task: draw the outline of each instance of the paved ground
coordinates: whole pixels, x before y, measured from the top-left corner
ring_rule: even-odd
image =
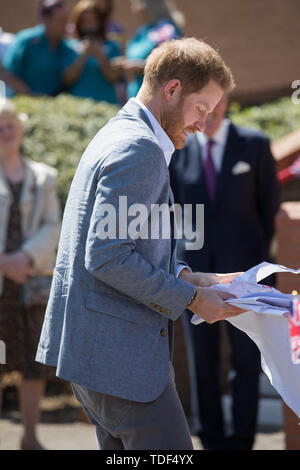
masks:
[[[94,428],[92,425],[79,421],[78,416],[78,408],[67,405],[55,410],[45,407],[42,416],[41,422],[38,427],[38,436],[43,446],[49,450],[97,450],[97,445]],[[0,422],[0,450],[15,450],[19,449],[19,445],[22,434],[22,428],[19,411],[5,411]],[[284,450],[284,434],[278,426],[274,426],[264,433],[261,429],[257,434],[254,450]],[[195,449],[199,450],[203,449],[197,437],[193,437],[193,441]]]
[[[38,435],[42,444],[49,450],[97,450],[97,445],[93,426],[83,423],[78,422],[74,423],[62,423],[58,424],[52,423],[43,423],[39,425],[38,431]],[[19,449],[19,444],[22,433],[22,428],[19,422],[15,422],[7,419],[2,419],[0,422],[0,450],[15,450]],[[284,436],[283,432],[259,433],[257,435],[254,450],[284,450]],[[198,450],[202,449],[198,439],[193,437],[194,448]]]

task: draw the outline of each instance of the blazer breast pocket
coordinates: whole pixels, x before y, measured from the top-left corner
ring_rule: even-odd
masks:
[[[232,171],[232,175],[242,175],[251,172],[251,165],[247,162],[243,161],[239,161],[233,166]]]

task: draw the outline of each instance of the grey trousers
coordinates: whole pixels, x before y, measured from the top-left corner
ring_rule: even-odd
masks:
[[[100,450],[194,450],[187,422],[175,385],[172,371],[165,389],[161,396],[152,402],[140,403],[96,392],[74,383],[71,384],[74,394],[83,407],[91,424],[96,425],[96,434]]]

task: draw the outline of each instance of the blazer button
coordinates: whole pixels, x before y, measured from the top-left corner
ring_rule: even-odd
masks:
[[[167,335],[167,330],[165,329],[161,329],[160,334],[162,337],[166,337]]]

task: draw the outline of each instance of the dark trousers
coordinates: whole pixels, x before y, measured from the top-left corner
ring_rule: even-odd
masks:
[[[231,361],[234,372],[234,377],[232,381],[232,415],[233,433],[230,437],[225,435],[222,407],[222,396],[220,372],[221,359],[220,354],[220,322],[210,325],[205,322],[199,325],[191,325],[190,320],[191,314],[185,312],[183,320],[185,334],[190,342],[190,352],[189,356],[190,367],[193,367],[192,393],[197,393],[195,398],[198,406],[201,429],[197,432],[205,449],[251,449],[254,443],[259,395],[260,352],[254,342],[243,332],[234,327],[226,320],[226,324],[231,350]]]

